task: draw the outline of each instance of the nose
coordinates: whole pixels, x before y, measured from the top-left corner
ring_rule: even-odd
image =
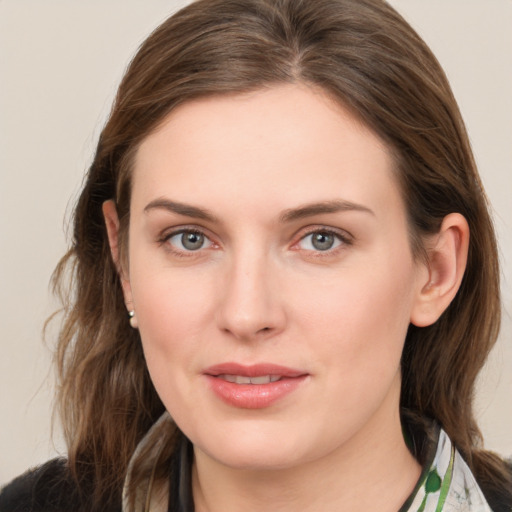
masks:
[[[217,313],[217,320],[219,328],[239,340],[248,341],[272,337],[284,329],[286,322],[282,288],[280,284],[279,269],[271,263],[270,258],[262,254],[246,254],[235,259],[228,270],[223,276],[222,288],[219,297],[219,305]]]

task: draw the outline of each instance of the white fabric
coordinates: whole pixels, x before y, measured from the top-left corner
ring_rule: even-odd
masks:
[[[441,428],[437,447],[437,451],[430,469],[416,494],[407,512],[492,512],[470,469],[452,444],[446,433]],[[429,487],[427,483],[430,475],[435,480],[440,479],[439,489],[429,492]]]

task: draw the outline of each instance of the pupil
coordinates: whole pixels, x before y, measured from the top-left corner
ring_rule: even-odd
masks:
[[[334,236],[330,234],[322,233],[317,233],[313,235],[312,244],[315,248],[315,249],[324,251],[329,249],[333,246],[334,242]]]
[[[184,233],[182,236],[182,243],[185,248],[189,250],[195,250],[199,249],[203,245],[204,237],[201,233]]]

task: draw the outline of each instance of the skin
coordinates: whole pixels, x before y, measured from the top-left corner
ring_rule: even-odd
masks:
[[[427,325],[436,320],[456,293],[464,269],[468,235],[465,219],[455,213],[447,217],[438,236],[426,241],[430,263],[415,260],[410,249],[406,214],[393,169],[393,161],[384,143],[343,108],[318,90],[299,85],[286,85],[242,95],[207,98],[188,103],[173,111],[161,126],[144,140],[137,153],[134,169],[127,266],[119,263],[117,243],[118,222],[113,201],[103,205],[111,246],[121,274],[127,307],[135,312],[134,325],[139,328],[150,376],[165,406],[194,445],[193,493],[197,511],[274,510],[330,511],[397,510],[413,489],[421,469],[404,444],[399,416],[400,360],[408,324]],[[247,365],[268,362],[298,369],[308,375],[293,392],[261,410],[235,407],[220,400],[209,388],[204,369],[229,360]],[[183,247],[183,229],[204,235],[195,251]],[[335,204],[334,211],[305,210],[304,205]],[[209,216],[193,210],[169,207],[169,201],[199,208]],[[331,248],[312,244],[314,232]]]

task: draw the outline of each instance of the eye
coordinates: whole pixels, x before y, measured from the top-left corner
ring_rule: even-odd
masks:
[[[211,240],[199,231],[191,230],[182,230],[173,234],[172,234],[167,238],[167,242],[177,250],[187,252],[196,251],[210,247],[212,244]]]
[[[308,234],[301,239],[298,244],[299,248],[304,250],[325,252],[336,248],[342,244],[345,240],[339,234],[326,230],[319,230]]]

